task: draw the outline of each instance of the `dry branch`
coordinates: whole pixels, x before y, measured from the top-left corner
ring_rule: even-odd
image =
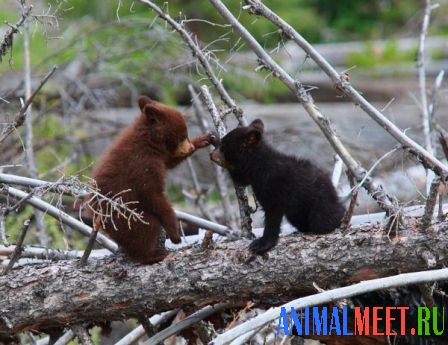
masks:
[[[421,227],[420,225],[421,230],[426,230],[431,223],[433,217],[436,201],[437,203],[438,190],[441,183],[440,178],[436,177],[437,178],[434,178],[430,186],[430,189],[427,198],[425,207],[425,211],[421,219]]]
[[[279,317],[281,308],[285,308],[288,314],[292,308],[297,309],[334,302],[341,299],[348,298],[368,292],[414,284],[444,280],[448,280],[448,268],[442,269],[423,272],[409,273],[396,275],[391,277],[375,279],[368,281],[364,281],[354,285],[325,291],[318,294],[297,299],[281,306],[270,310],[222,334],[209,343],[209,345],[222,345],[226,344],[240,336],[257,329],[275,320]]]
[[[147,341],[142,344],[144,345],[157,345],[161,343],[166,339],[182,330],[187,328],[212,315],[220,311],[230,307],[233,305],[230,303],[221,303],[211,306],[207,306],[184,319],[178,322],[158,333],[152,337]]]
[[[200,63],[205,71],[208,78],[215,87],[224,103],[229,107],[229,111],[233,113],[240,125],[247,126],[247,122],[243,115],[242,109],[238,107],[227,91],[224,87],[221,80],[216,75],[211,66],[207,55],[193,38],[191,34],[186,30],[182,23],[179,23],[172,18],[159,7],[151,1],[147,0],[139,0],[157,13],[156,14],[177,31],[186,43]],[[236,186],[235,189],[240,211],[241,223],[241,228],[245,234],[250,234],[252,229],[251,226],[250,209],[245,188]],[[223,116],[220,116],[220,121],[223,122]],[[215,127],[217,124],[214,118]],[[217,126],[218,133],[220,131]],[[220,135],[226,133],[220,133]]]
[[[4,174],[0,173],[0,183],[10,184],[36,188],[43,188],[58,193],[70,195],[76,197],[81,197],[88,194],[87,186],[80,183],[73,183],[73,181],[60,181],[52,183],[46,181],[8,174]],[[189,214],[181,211],[175,210],[177,218],[184,221],[224,236],[229,236],[231,233],[230,229],[226,226],[209,221]],[[20,191],[19,190],[21,196],[25,192]],[[85,234],[86,236],[90,236],[90,232]],[[78,222],[78,221],[70,216],[74,221]],[[103,237],[100,233],[98,237]],[[58,214],[56,211],[54,214]]]
[[[39,210],[48,214],[57,219],[63,223],[69,226],[73,229],[80,232],[89,238],[92,231],[92,228],[78,220],[70,216],[66,213],[54,206],[48,203],[37,197],[33,196],[26,200],[26,202],[34,207]],[[97,243],[104,247],[112,252],[116,252],[117,248],[116,244],[105,236],[99,233],[96,239]],[[5,186],[6,193],[13,196],[19,198],[23,198],[29,194],[13,187]]]
[[[178,32],[189,47],[194,55],[199,61],[203,67],[208,78],[217,90],[222,100],[231,110],[241,125],[246,125],[242,110],[237,106],[235,102],[230,96],[220,80],[215,74],[206,55],[201,48],[195,41],[190,33],[185,28],[182,23],[177,22],[166,13],[159,7],[151,1],[147,0],[140,0],[140,2],[144,3],[151,9],[156,12],[158,16],[168,23],[172,28]]]
[[[448,167],[410,138],[383,114],[362,96],[356,89],[352,87],[348,79],[341,75],[290,25],[262,3],[260,0],[244,0],[249,6],[244,7],[251,12],[265,17],[274,24],[281,29],[283,34],[292,39],[297,45],[303,49],[306,53],[330,78],[334,83],[336,88],[343,92],[352,99],[355,104],[358,105],[374,120],[392,136],[407,150],[412,154],[427,168],[431,169],[444,180],[448,177]],[[213,0],[209,0],[213,3],[217,3],[219,1]]]
[[[29,16],[33,8],[31,4],[27,9],[22,15],[19,21],[13,26],[11,26],[4,36],[3,39],[0,44],[0,63],[2,62],[2,58],[8,51],[13,46],[14,34],[16,34],[19,32],[19,28],[23,25]]]
[[[27,110],[30,105],[37,94],[41,89],[47,82],[55,72],[58,66],[54,66],[50,72],[44,77],[37,88],[25,102],[18,113],[17,113],[13,122],[5,127],[0,134],[0,144],[17,128],[21,126],[24,122],[26,115]]]
[[[352,174],[358,182],[362,182],[367,172],[350,154],[347,149],[341,141],[333,128],[329,119],[319,111],[312,98],[299,81],[295,80],[279,65],[270,56],[248,31],[233,15],[220,0],[209,0],[218,11],[232,26],[246,42],[251,49],[255,52],[259,59],[261,66],[267,68],[289,88],[293,92],[309,115],[314,120],[336,152],[341,158]],[[386,193],[381,186],[376,184],[371,178],[366,178],[362,185],[378,203],[380,207],[390,215],[398,214],[398,209],[393,198]]]
[[[80,259],[85,252],[76,250],[66,251],[58,249],[53,249],[38,247],[26,246],[22,248],[21,258],[31,258],[36,259],[57,261],[61,260]],[[0,256],[8,256],[13,254],[16,248],[15,245],[4,246],[0,245]],[[104,257],[110,254],[110,252],[104,249],[92,251],[91,256],[97,257]]]
[[[223,208],[223,212],[225,223],[232,228],[237,228],[237,218],[235,213],[233,210],[229,195],[229,191],[227,182],[223,168],[216,164],[214,164],[214,172],[216,183],[217,188],[221,198],[221,203]],[[189,84],[188,87],[192,98],[192,102],[195,112],[198,124],[201,129],[202,133],[206,133],[210,132],[210,127],[207,120],[205,118],[205,114],[200,101],[199,96],[191,84]],[[214,149],[210,148],[210,153]]]
[[[11,270],[14,265],[14,264],[19,258],[21,254],[22,250],[22,245],[26,235],[28,229],[30,224],[30,219],[26,219],[28,220],[25,220],[22,226],[19,237],[16,244],[14,251],[10,260],[7,266],[3,271],[1,274],[3,275],[7,274],[9,270]]]
[[[259,258],[247,264],[246,248],[250,240],[241,240],[229,243],[217,243],[215,250],[202,250],[198,247],[186,249],[175,253],[171,258],[154,265],[146,266],[134,264],[119,257],[93,260],[81,269],[77,267],[76,261],[38,264],[13,269],[8,276],[0,278],[0,332],[11,334],[33,328],[69,326],[74,324],[99,322],[155,314],[180,307],[185,308],[198,308],[197,301],[205,305],[219,301],[236,303],[251,300],[265,303],[272,298],[280,303],[314,292],[313,282],[319,282],[319,286],[325,289],[333,287],[335,282],[343,286],[356,281],[395,274],[402,272],[426,270],[428,265],[422,254],[429,251],[435,259],[436,268],[448,264],[446,252],[448,245],[448,222],[438,223],[424,232],[415,231],[415,221],[400,232],[400,237],[390,241],[378,225],[355,227],[346,233],[338,232],[325,236],[290,235],[281,238],[278,245],[270,252],[268,259]]]
[[[252,221],[250,217],[251,210],[250,209],[247,196],[245,192],[245,188],[241,186],[234,185],[237,197],[241,219],[241,227],[246,237],[251,238],[253,237],[252,232]],[[203,85],[201,88],[202,93],[201,94],[208,109],[212,117],[213,122],[218,132],[218,135],[220,139],[226,135],[227,129],[221,117],[210,93],[207,86]]]
[[[129,345],[133,344],[142,337],[145,333],[143,326],[138,326],[133,330],[117,342],[116,341],[115,345]],[[160,315],[156,315],[152,317],[148,320],[153,328],[157,329],[157,327],[172,318],[178,313],[179,309],[175,309],[164,313]]]
[[[433,154],[433,145],[431,135],[431,123],[430,119],[428,102],[427,97],[426,81],[425,58],[425,42],[427,34],[429,23],[430,16],[432,9],[431,0],[425,0],[425,7],[424,16],[421,29],[420,36],[419,45],[417,55],[417,69],[418,73],[419,87],[421,106],[423,131],[425,143],[425,147],[427,151]]]

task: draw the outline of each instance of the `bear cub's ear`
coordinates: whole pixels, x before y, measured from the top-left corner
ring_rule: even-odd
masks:
[[[256,119],[248,126],[258,129],[261,133],[262,134],[264,134],[264,124],[261,119]]]
[[[145,106],[153,101],[152,99],[146,96],[140,96],[138,99],[138,104],[141,111],[144,112],[144,110]]]
[[[146,96],[140,96],[138,100],[139,105],[141,112],[145,114],[147,118],[150,123],[156,123],[162,119],[163,117],[163,112],[159,109],[158,104],[157,102]]]
[[[248,145],[253,145],[257,143],[261,140],[262,136],[264,133],[264,126],[263,122],[259,119],[255,119],[249,126],[248,128],[247,137],[246,135]]]

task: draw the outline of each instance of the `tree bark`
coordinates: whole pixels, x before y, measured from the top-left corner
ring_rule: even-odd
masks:
[[[245,249],[250,241],[246,240],[216,244],[214,249],[189,248],[177,252],[160,263],[147,266],[135,264],[118,255],[102,259],[90,259],[87,265],[81,268],[77,266],[77,260],[34,264],[16,268],[0,278],[0,333],[14,334],[29,329],[37,330],[83,323],[97,323],[101,321],[122,319],[142,315],[151,315],[178,307],[196,309],[204,305],[220,302],[262,301],[277,304],[308,294],[315,293],[314,282],[324,289],[334,287],[334,282],[340,282],[340,286],[363,280],[405,272],[425,270],[429,267],[441,267],[448,264],[448,222],[441,222],[430,227],[424,232],[418,231],[418,225],[414,218],[397,236],[389,239],[381,229],[381,224],[370,224],[352,228],[344,233],[340,231],[325,236],[292,234],[281,238],[277,246],[265,258],[259,257],[248,263],[248,253]]]

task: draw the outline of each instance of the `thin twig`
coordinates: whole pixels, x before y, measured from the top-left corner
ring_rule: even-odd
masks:
[[[23,124],[25,119],[27,110],[30,105],[35,97],[41,89],[47,82],[55,72],[58,66],[54,66],[50,72],[44,77],[37,88],[25,102],[22,106],[18,113],[17,113],[13,122],[5,127],[0,134],[0,144],[15,130]]]
[[[420,221],[420,230],[424,231],[425,230],[429,227],[433,219],[433,216],[438,193],[439,186],[441,183],[440,178],[434,178],[431,184],[430,191],[427,197],[425,208],[425,211]]]
[[[350,227],[352,216],[353,218],[353,213],[356,206],[358,193],[358,189],[353,189],[354,185],[355,185],[355,181],[354,177],[349,173],[351,172],[347,172],[348,179],[351,187],[352,187],[352,192],[350,203],[348,208],[341,222],[341,228],[344,232],[345,231]]]
[[[31,196],[27,201],[27,203],[51,216],[65,224],[80,232],[86,236],[90,236],[92,228],[72,217],[56,207],[50,204],[35,196]],[[117,245],[102,234],[98,234],[96,241],[102,246],[110,251],[115,253],[117,249]],[[27,193],[13,187],[5,186],[6,193],[19,198],[23,198],[27,196]]]
[[[24,132],[25,136],[25,158],[29,175],[33,178],[37,178],[37,170],[35,162],[33,144],[32,109],[32,103],[30,103],[26,112],[25,121],[25,128]],[[26,99],[28,99],[32,96],[31,75],[31,62],[30,43],[29,22],[25,20],[23,36],[24,58],[24,72],[25,94]],[[36,210],[35,217],[35,223],[38,230],[38,235],[40,243],[44,247],[48,246],[48,235],[44,220],[44,214],[40,211]],[[23,14],[27,12],[26,0],[22,1],[22,6]]]
[[[58,249],[51,249],[47,248],[26,246],[22,248],[21,258],[28,258],[44,260],[58,261],[63,260],[67,260],[80,259],[84,252],[76,250],[66,251]],[[15,249],[15,245],[4,246],[0,245],[0,256],[7,256],[12,255]],[[93,250],[90,257],[102,258],[108,255],[109,251],[106,252],[103,248],[103,250]]]
[[[65,345],[71,341],[75,336],[74,332],[71,330],[69,330],[63,334],[53,345]]]
[[[337,135],[331,124],[329,119],[321,113],[315,104],[312,98],[300,82],[295,80],[278,65],[249,32],[233,15],[220,0],[209,0],[225,20],[227,20],[246,42],[251,49],[255,52],[259,59],[259,63],[274,74],[278,78],[295,94],[299,101],[311,117],[314,120],[336,152],[344,162],[357,181],[362,181],[367,171],[352,157]],[[398,213],[398,208],[394,202],[395,198],[393,198],[386,193],[381,186],[376,184],[372,179],[368,178],[362,185],[378,203],[381,208],[389,215]]]
[[[203,67],[209,79],[217,90],[222,100],[232,111],[241,125],[248,125],[242,115],[242,110],[237,106],[235,102],[230,96],[222,83],[215,74],[206,55],[201,48],[195,41],[192,36],[181,23],[179,23],[172,18],[159,7],[151,1],[147,0],[139,0],[143,3],[156,12],[158,16],[168,23],[171,27],[179,33],[192,51],[194,55],[199,61]]]
[[[419,45],[417,55],[417,70],[418,74],[421,109],[421,118],[425,149],[432,155],[434,155],[431,120],[430,117],[427,97],[426,82],[425,57],[425,42],[429,24],[431,11],[432,9],[431,0],[426,0],[424,14],[420,36]],[[427,195],[429,195],[432,179],[433,181],[434,175],[427,171],[426,190]]]
[[[240,336],[278,319],[282,308],[285,308],[288,315],[292,308],[297,309],[330,303],[345,298],[349,298],[369,292],[392,288],[414,284],[430,282],[448,279],[448,268],[443,269],[401,274],[393,276],[365,281],[345,287],[330,290],[320,293],[297,299],[279,307],[273,308],[266,312],[221,334],[213,340],[210,344],[217,345],[223,345],[228,343]]]
[[[240,125],[245,126],[247,122],[244,116],[241,108],[237,106],[235,102],[224,87],[222,82],[215,74],[209,62],[209,58],[210,54],[205,53],[201,48],[197,42],[181,23],[179,23],[172,18],[159,7],[151,1],[147,0],[139,0],[154,11],[168,24],[176,31],[177,31],[189,47],[204,69],[208,78],[215,87],[224,103],[229,107],[230,112],[232,112]],[[237,187],[236,192],[240,213],[241,228],[245,234],[250,234],[251,228],[250,208],[248,204],[246,189],[242,187]]]
[[[335,162],[331,180],[334,187],[337,188],[342,174],[343,164],[343,162],[339,155],[335,155]]]
[[[138,317],[138,321],[145,331],[146,334],[148,338],[152,337],[155,333],[155,329],[154,327],[146,316],[140,316],[142,317]]]
[[[79,267],[82,267],[86,265],[89,257],[91,253],[95,243],[97,235],[98,235],[98,229],[96,229],[96,226],[94,226],[90,234],[88,243],[85,250],[83,255],[80,261],[79,262]]]
[[[8,174],[4,174],[0,173],[0,183],[11,184],[37,188],[46,188],[49,190],[76,197],[82,197],[87,195],[93,191],[86,186],[86,185],[79,183],[72,179],[65,184],[64,181],[56,183],[52,183],[45,181],[31,178]],[[232,235],[231,229],[227,226],[215,223],[199,217],[194,216],[183,211],[175,210],[177,218],[191,224],[213,231],[213,232],[223,236],[228,236]],[[88,228],[88,232],[80,229],[79,230],[89,237],[91,228],[71,217],[69,217],[77,222],[74,226],[79,223]],[[55,211],[54,213],[56,218],[59,219],[59,212],[57,208],[47,203],[44,205],[50,205]],[[13,190],[19,191],[19,197],[23,197],[28,194],[24,192],[16,189]],[[103,238],[101,234],[98,234],[99,238]],[[122,209],[127,210],[124,204]],[[41,205],[39,206],[45,208],[45,206]]]
[[[358,105],[374,120],[401,144],[407,150],[416,157],[426,168],[430,168],[445,180],[448,174],[448,167],[410,138],[383,114],[378,110],[369,102],[355,89],[351,85],[347,77],[338,73],[296,30],[266,6],[259,0],[244,0],[249,6],[244,7],[251,13],[255,13],[266,18],[282,30],[282,33],[293,40],[297,45],[303,49],[306,53],[329,77],[334,83],[337,88],[351,98],[354,103]],[[292,80],[286,80],[290,88],[294,89]],[[217,3],[217,0],[209,0],[213,3]],[[278,78],[284,79],[283,75]]]
[[[181,321],[178,322],[158,333],[142,344],[145,345],[157,345],[172,335],[173,335],[184,329],[189,327],[202,320],[220,311],[230,307],[234,304],[231,303],[222,303],[211,306],[207,306],[189,316]]]
[[[224,172],[223,168],[216,164],[214,164],[215,179],[217,188],[221,198],[221,202],[223,209],[224,219],[224,223],[235,229],[237,228],[237,218],[235,213],[233,210],[229,195],[228,184]],[[191,84],[189,84],[188,88],[192,98],[192,102],[197,120],[199,126],[203,134],[210,132],[210,127],[205,117],[204,110],[202,107],[199,97],[195,90]],[[210,147],[210,153],[214,149]]]
[[[195,168],[193,162],[191,158],[187,158],[187,165],[192,179],[194,191],[194,195],[192,195],[192,198],[199,208],[199,209],[204,217],[216,223],[216,219],[211,213],[207,207],[206,203],[205,196],[200,185]]]
[[[239,206],[241,226],[243,232],[245,236],[249,238],[253,238],[252,229],[252,221],[250,216],[251,212],[248,202],[247,196],[244,187],[235,185],[235,189]],[[221,117],[210,93],[207,86],[203,85],[201,88],[201,94],[206,105],[211,115],[216,129],[217,129],[218,135],[220,139],[226,135],[227,129]]]
[[[2,58],[8,51],[13,45],[14,37],[13,39],[14,35],[15,34],[19,33],[19,29],[25,22],[29,16],[34,6],[30,5],[27,10],[23,13],[22,14],[20,19],[16,24],[12,26],[10,24],[10,28],[6,33],[3,38],[3,39],[0,44],[0,63],[2,62]]]
[[[68,330],[61,336],[52,344],[50,342],[50,337],[46,337],[42,339],[37,340],[35,343],[35,345],[65,345],[71,341],[75,336],[75,335],[72,330]]]
[[[5,206],[1,204],[0,205],[0,239],[5,247],[9,245],[6,234],[6,216],[8,212],[8,208]]]
[[[445,184],[441,185],[442,186],[439,186],[438,209],[438,214],[437,219],[440,223],[441,222],[445,220],[445,215],[443,211],[443,202],[446,186]]]
[[[32,220],[28,219],[26,220],[25,220],[21,228],[18,240],[17,241],[16,246],[8,264],[6,268],[3,270],[2,275],[6,275],[12,268],[21,255],[23,242],[26,236],[27,231]]]
[[[435,79],[431,93],[431,101],[428,107],[429,115],[432,123],[434,121],[435,113],[437,106],[437,96],[443,81],[445,73],[445,70],[441,70]]]
[[[115,343],[115,345],[130,345],[136,343],[139,339],[145,335],[145,331],[143,326],[138,326],[133,330],[125,336]],[[175,309],[164,313],[160,315],[156,315],[150,318],[149,321],[154,328],[156,329],[162,324],[166,322],[172,318],[178,313],[179,309]]]

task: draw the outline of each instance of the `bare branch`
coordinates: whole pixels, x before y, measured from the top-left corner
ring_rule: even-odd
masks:
[[[350,185],[352,188],[352,193],[349,206],[341,222],[341,228],[345,231],[350,227],[352,216],[353,218],[353,213],[356,205],[358,193],[358,189],[354,188],[355,182],[355,180],[353,176],[349,172],[347,173]]]
[[[437,76],[434,82],[434,84],[431,93],[431,101],[428,108],[429,114],[431,121],[434,121],[434,119],[437,103],[437,95],[442,84],[444,78],[445,72],[445,70],[441,70]]]
[[[138,321],[143,328],[148,338],[152,337],[155,333],[155,329],[154,327],[146,316],[142,316],[138,318]]]
[[[56,249],[51,249],[47,248],[26,246],[22,248],[21,258],[28,258],[46,260],[54,261],[80,259],[84,252],[76,250],[67,251]],[[0,256],[8,256],[13,254],[15,250],[16,246],[14,245],[7,246],[0,246]],[[109,251],[103,250],[93,250],[90,257],[101,258],[106,257]]]
[[[57,219],[63,223],[80,232],[84,235],[89,237],[92,230],[92,228],[65,213],[65,212],[35,196],[33,196],[27,200],[27,203]],[[108,249],[112,252],[116,252],[118,246],[112,241],[103,235],[102,234],[98,234],[96,241],[103,247]],[[7,193],[18,198],[23,198],[27,196],[27,193],[13,187],[5,186],[5,189]]]
[[[70,195],[76,197],[82,197],[94,192],[94,189],[87,185],[81,183],[73,178],[66,181],[63,180],[52,183],[46,181],[19,176],[0,173],[0,183],[19,185],[37,188],[43,188],[60,193]],[[186,222],[193,224],[202,228],[210,230],[222,236],[228,236],[232,234],[232,231],[226,226],[215,223],[189,214],[181,211],[175,210],[177,218]],[[124,205],[120,205],[118,201],[115,201],[117,207],[121,207],[124,212],[132,212]],[[109,200],[106,196],[100,196],[104,199]],[[86,237],[90,235],[90,229],[89,233],[85,232]],[[86,227],[86,225],[76,220],[76,221]],[[20,195],[27,194],[21,191]],[[101,239],[101,234],[98,235]],[[58,216],[55,217],[59,220]],[[92,228],[88,227],[86,228],[91,229]]]
[[[147,0],[139,0],[143,3],[156,12],[158,16],[168,23],[175,30],[179,33],[192,51],[194,55],[199,61],[203,67],[209,79],[217,90],[222,100],[233,112],[240,124],[246,125],[246,121],[242,115],[242,111],[230,96],[224,87],[221,81],[216,76],[210,64],[206,55],[180,22],[179,23],[172,18],[159,7],[151,1]]]
[[[431,184],[430,191],[428,194],[426,202],[424,215],[422,216],[420,229],[423,231],[427,229],[430,225],[433,219],[433,216],[436,202],[437,202],[438,189],[441,183],[440,178],[434,178]]]
[[[55,72],[58,66],[54,66],[51,71],[47,74],[36,89],[32,94],[25,102],[22,106],[19,112],[17,113],[13,122],[5,127],[0,134],[0,144],[16,129],[22,125],[23,125],[26,115],[27,110],[30,105],[35,97],[41,89],[47,82]]]
[[[25,146],[25,158],[27,165],[28,174],[33,178],[37,178],[37,170],[35,162],[33,144],[32,111],[32,103],[30,103],[26,112],[25,121],[25,131],[24,129],[25,138],[24,142]],[[25,20],[23,36],[24,58],[24,72],[25,94],[26,99],[30,99],[32,95],[31,78],[31,60],[30,45],[29,22]],[[44,221],[43,212],[36,210],[35,215],[35,222],[39,233],[38,237],[41,245],[47,247],[49,241],[46,227]],[[24,14],[27,10],[26,1],[22,1],[22,10]]]
[[[226,344],[240,336],[259,328],[277,319],[280,314],[281,308],[285,308],[288,315],[292,308],[297,309],[330,303],[341,299],[348,298],[369,292],[409,285],[412,284],[431,282],[448,279],[448,268],[443,269],[420,272],[401,274],[385,278],[375,279],[354,284],[350,286],[329,290],[321,293],[297,299],[279,307],[273,308],[266,312],[248,321],[229,330],[215,338],[209,345],[222,345]]]
[[[98,234],[98,229],[97,229],[94,227],[91,232],[89,238],[89,240],[83,255],[79,263],[80,268],[81,267],[85,266],[90,255],[92,251],[96,238]]]
[[[237,219],[236,214],[233,210],[229,195],[229,192],[226,177],[225,177],[223,168],[216,164],[213,164],[214,168],[216,184],[219,193],[221,197],[221,202],[222,204],[225,222],[228,225],[232,228],[237,229]],[[204,134],[205,133],[210,132],[210,127],[207,120],[205,119],[205,115],[198,95],[195,90],[191,84],[187,85],[192,98],[192,103],[194,107],[197,120],[199,126]],[[214,149],[210,148],[210,152]]]
[[[278,78],[295,94],[299,101],[311,117],[319,127],[333,148],[343,161],[358,182],[363,180],[366,174],[366,170],[352,157],[337,135],[335,131],[332,127],[329,119],[319,111],[312,98],[307,92],[301,83],[295,80],[281,68],[254,38],[249,32],[233,15],[224,5],[220,0],[209,0],[218,11],[233,27],[247,43],[259,58],[259,63],[264,67],[268,68]],[[380,185],[375,184],[373,180],[369,178],[362,185],[378,203],[381,208],[385,210],[388,214],[398,214],[399,210],[393,201],[394,199],[386,193]]]
[[[20,233],[13,254],[6,268],[3,270],[2,275],[6,275],[12,268],[21,255],[23,242],[30,224],[30,219],[26,219],[21,228]]]
[[[244,0],[249,6],[244,7],[252,12],[265,17],[282,30],[283,34],[290,38],[300,47],[306,52],[309,57],[313,59],[318,66],[327,74],[334,83],[336,87],[350,97],[354,103],[358,105],[374,120],[401,144],[407,150],[412,154],[426,167],[431,169],[438,175],[445,179],[448,173],[448,167],[410,138],[383,114],[370,103],[355,89],[351,85],[347,76],[339,74],[299,33],[281,18],[267,7],[259,0]],[[294,84],[290,77],[289,78],[282,75],[278,78],[284,79],[291,90],[295,90]],[[213,3],[217,3],[217,0],[209,0]]]
[[[234,185],[237,197],[239,208],[241,220],[241,227],[246,237],[251,238],[253,237],[252,230],[252,221],[250,216],[251,212],[248,202],[247,196],[245,192],[245,188],[241,186]],[[201,92],[203,99],[207,106],[211,115],[216,129],[217,129],[219,137],[220,138],[224,137],[227,131],[227,129],[213,101],[213,99],[206,85],[201,86]]]
[[[158,333],[152,337],[147,341],[142,344],[144,345],[157,345],[161,343],[170,336],[175,334],[181,331],[214,314],[219,311],[223,310],[232,306],[232,303],[221,303],[211,306],[207,306],[196,312],[192,314],[186,318],[178,322]]]
[[[0,303],[2,310],[0,317],[0,332],[10,334],[31,329],[35,330],[62,327],[75,324],[87,324],[153,314],[178,308],[197,308],[197,300],[207,304],[214,301],[239,303],[253,300],[280,303],[296,298],[298,290],[304,294],[316,292],[312,282],[317,281],[322,288],[330,288],[336,282],[346,285],[369,277],[359,273],[367,268],[378,276],[386,276],[410,270],[421,271],[427,270],[427,263],[422,256],[425,251],[432,253],[437,268],[447,266],[448,258],[437,254],[444,251],[448,244],[448,230],[447,223],[434,224],[434,231],[421,232],[415,230],[416,223],[411,220],[400,232],[399,247],[396,241],[389,241],[385,233],[375,223],[353,227],[347,232],[334,232],[325,236],[307,235],[281,237],[278,244],[269,254],[269,258],[247,263],[247,257],[244,253],[248,243],[247,239],[226,243],[216,243],[214,250],[203,250],[198,246],[177,251],[171,257],[155,265],[140,265],[120,257],[98,259],[93,263],[81,269],[75,263],[51,262],[20,266],[7,276],[0,276]],[[300,252],[300,265],[291,265],[291,256]],[[34,298],[37,293],[52,297],[43,299]],[[322,257],[332,265],[322,265]]]
[[[422,113],[421,114],[422,128],[423,132],[425,149],[432,155],[434,154],[432,131],[431,121],[427,97],[426,82],[425,57],[425,42],[429,24],[431,11],[432,9],[431,0],[425,0],[425,8],[420,37],[417,55],[417,68],[419,85],[421,108]],[[435,176],[427,171],[426,192],[428,196],[430,192],[431,183],[434,177]]]
[[[128,334],[117,342],[116,341],[115,345],[129,345],[133,344],[146,334],[143,326],[138,326]],[[149,321],[154,328],[157,328],[159,325],[164,323],[175,316],[178,313],[179,309],[175,309],[170,311],[169,311],[159,315],[156,315],[150,318]]]
[[[218,134],[219,138],[223,138],[226,134],[227,132],[227,128],[215,104],[208,88],[205,84],[201,88],[201,93],[203,100],[207,107],[211,115],[212,119],[213,122]]]
[[[334,187],[337,188],[342,174],[343,164],[343,162],[339,155],[336,155],[335,158],[335,162],[331,180]]]
[[[196,203],[203,216],[211,221],[216,222],[216,218],[211,214],[207,207],[205,198],[206,199],[199,182],[195,168],[193,162],[191,158],[187,158],[187,165],[192,179],[194,191],[194,195],[190,195],[191,199]]]
[[[10,29],[7,31],[0,44],[0,63],[2,62],[2,58],[8,51],[12,46],[13,44],[13,38],[15,33],[16,35],[19,31],[19,28],[23,25],[29,16],[34,6],[30,5],[24,13],[23,12],[20,19],[14,26],[10,25]]]
[[[229,111],[233,113],[240,125],[247,125],[247,122],[243,115],[242,109],[237,106],[235,102],[230,96],[224,87],[221,80],[217,78],[209,62],[208,56],[211,54],[205,54],[195,39],[187,31],[182,24],[174,20],[154,3],[148,0],[139,0],[157,13],[159,17],[166,21],[173,29],[179,33],[203,67],[208,78],[217,90],[222,100],[229,107]],[[248,199],[246,193],[246,189],[243,187],[235,187],[240,213],[242,230],[247,234],[249,234],[251,230],[250,208],[248,204]],[[220,131],[217,127],[218,132]]]

